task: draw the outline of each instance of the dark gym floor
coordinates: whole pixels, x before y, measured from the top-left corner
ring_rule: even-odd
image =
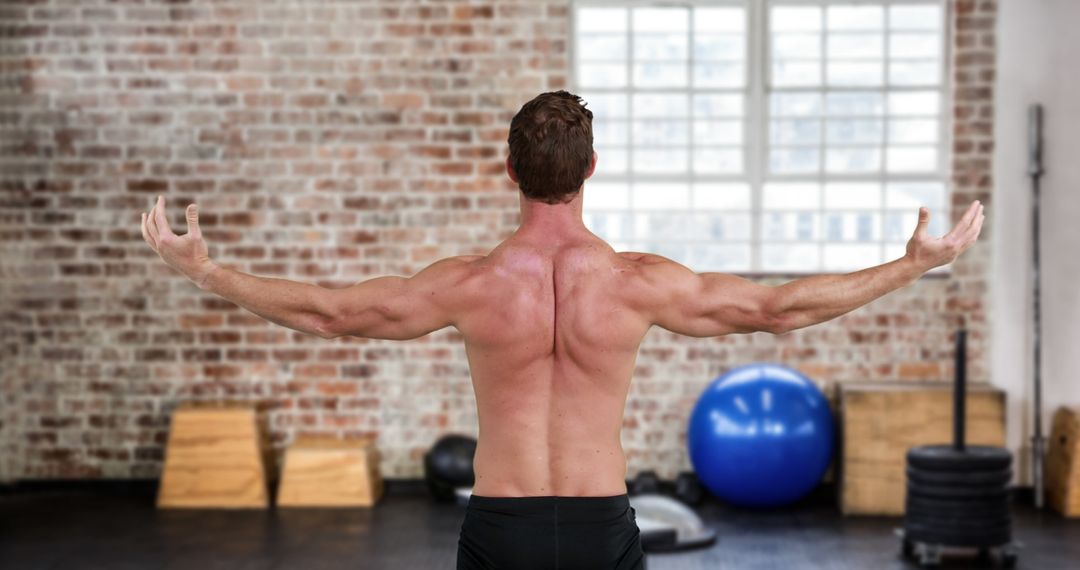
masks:
[[[6,570],[181,569],[207,570],[434,569],[453,569],[462,507],[434,503],[412,486],[404,485],[390,493],[375,509],[234,511],[155,511],[153,491],[61,491],[53,490],[0,494],[0,567]],[[898,558],[898,541],[892,532],[899,519],[842,517],[827,502],[815,501],[779,511],[759,512],[734,509],[711,501],[698,510],[719,535],[718,543],[707,549],[682,553],[648,555],[648,570],[732,569],[743,570],[845,569],[860,570],[917,568]],[[1018,567],[1039,570],[1080,569],[1080,523],[1018,505],[1014,509],[1017,539],[1023,543]],[[976,568],[972,559],[946,558],[945,568]]]

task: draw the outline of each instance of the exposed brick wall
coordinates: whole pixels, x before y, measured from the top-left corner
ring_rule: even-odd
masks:
[[[183,399],[256,399],[269,407],[274,440],[280,448],[300,431],[378,434],[387,476],[419,476],[423,450],[443,431],[475,432],[476,418],[464,350],[451,330],[406,343],[349,339],[326,341],[278,328],[196,289],[159,262],[138,235],[138,218],[159,192],[169,197],[174,223],[182,227],[181,205],[197,200],[213,258],[251,272],[338,285],[382,274],[410,274],[438,257],[486,251],[515,228],[517,197],[502,171],[507,124],[520,104],[538,92],[567,85],[568,2],[562,1],[383,1],[279,3],[278,2],[6,2],[0,8],[1,234],[5,242],[1,261],[0,478],[158,476],[170,411]],[[713,376],[735,365],[758,360],[785,361],[824,383],[864,379],[938,379],[951,373],[949,336],[963,313],[972,329],[973,378],[985,379],[987,241],[966,255],[949,278],[928,279],[833,323],[775,338],[765,334],[693,341],[656,330],[645,339],[628,406],[624,439],[633,472],[648,467],[669,475],[688,465],[683,443],[686,418],[697,395]],[[956,204],[988,198],[994,2],[956,3]]]

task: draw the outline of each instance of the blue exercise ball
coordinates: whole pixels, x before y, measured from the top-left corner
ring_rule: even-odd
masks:
[[[691,415],[688,428],[688,445],[690,458],[699,480],[712,494],[732,504],[753,507],[771,507],[791,503],[804,496],[818,484],[830,464],[834,446],[834,421],[827,400],[813,382],[795,370],[775,364],[751,364],[734,369],[715,379],[700,397]]]

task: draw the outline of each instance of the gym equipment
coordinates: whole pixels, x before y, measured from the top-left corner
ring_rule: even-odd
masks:
[[[636,478],[631,483],[629,491],[630,495],[651,494],[656,494],[660,492],[660,479],[655,471],[648,470],[640,472]]]
[[[642,547],[645,552],[668,552],[709,546],[716,541],[716,532],[706,527],[700,517],[692,510],[678,501],[665,496],[653,494],[644,494],[630,497],[630,503],[635,512],[636,518],[641,535]]]
[[[475,438],[459,435],[446,435],[438,440],[424,456],[424,470],[425,480],[430,491],[436,500],[450,502],[455,500],[455,489],[463,487],[471,487],[474,483],[473,459],[477,443]]]
[[[1052,425],[1049,449],[1047,455],[1045,472],[1047,500],[1050,506],[1066,517],[1080,517],[1080,407],[1060,407],[1054,414]]]
[[[269,506],[268,476],[267,465],[271,464],[266,416],[256,404],[244,402],[186,402],[179,405],[173,413],[157,501],[158,508],[216,508],[231,509],[246,508],[263,509]]]
[[[951,441],[953,429],[951,395],[954,387],[952,382],[872,382],[843,383],[840,387],[837,410],[838,424],[842,432],[838,439],[842,448],[837,451],[836,475],[839,488],[840,508],[844,515],[904,516],[906,453],[913,447]],[[967,389],[966,406],[970,411],[965,437],[967,442],[980,445],[1003,446],[1005,442],[1005,392],[986,384],[973,384]]]
[[[688,428],[689,455],[699,480],[714,495],[732,504],[753,507],[779,506],[799,499],[816,486],[830,464],[834,443],[833,418],[826,398],[810,380],[795,370],[775,364],[751,364],[734,369],[714,380],[700,397],[691,415]]]
[[[1035,506],[1039,509],[1043,508],[1045,495],[1044,484],[1044,460],[1046,449],[1046,441],[1043,435],[1041,359],[1041,285],[1040,262],[1040,179],[1044,172],[1042,161],[1042,105],[1033,103],[1028,110],[1029,142],[1029,157],[1028,174],[1031,180],[1033,194],[1031,211],[1032,221],[1032,261],[1033,275],[1032,279],[1033,317],[1033,404],[1034,426],[1032,439],[1032,464],[1034,483]]]
[[[693,506],[700,504],[704,496],[704,490],[696,475],[691,471],[679,473],[675,481],[675,496],[685,504]]]
[[[384,486],[379,470],[379,455],[371,437],[342,439],[334,436],[301,436],[296,438],[286,451],[281,483],[277,495],[277,506],[282,507],[369,507],[374,505],[383,494]]]
[[[965,443],[966,393],[966,331],[961,329],[956,334],[953,428],[953,444],[915,447],[907,452],[907,481],[906,510],[903,528],[900,532],[903,556],[907,558],[917,557],[922,566],[938,566],[945,548],[976,549],[981,559],[990,559],[991,550],[998,550],[1004,567],[1012,568],[1017,560],[1017,553],[1011,541],[1011,521],[1008,486],[1012,477],[1010,452],[1001,448],[986,446],[969,446]]]

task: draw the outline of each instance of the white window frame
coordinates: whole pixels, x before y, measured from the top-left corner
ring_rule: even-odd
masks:
[[[851,244],[877,244],[881,249],[883,262],[887,242],[884,238],[887,212],[884,187],[889,182],[918,181],[940,182],[944,188],[944,211],[934,212],[939,216],[949,219],[952,190],[950,171],[952,156],[952,32],[951,28],[952,6],[948,0],[758,0],[573,0],[571,5],[568,53],[570,66],[568,89],[578,93],[577,10],[582,7],[619,8],[652,7],[742,7],[745,11],[745,85],[741,90],[730,88],[639,88],[632,81],[634,59],[632,17],[628,9],[628,28],[627,87],[614,89],[584,88],[587,93],[626,93],[630,99],[638,93],[684,91],[690,96],[694,93],[744,93],[743,135],[743,174],[696,174],[693,169],[694,138],[691,134],[688,146],[688,168],[685,174],[646,175],[632,172],[633,144],[627,147],[628,171],[623,174],[607,175],[599,173],[592,178],[598,182],[624,183],[637,182],[668,182],[689,184],[692,197],[695,182],[746,183],[750,188],[750,269],[731,272],[746,276],[797,275],[844,272],[823,269],[823,250],[818,268],[802,270],[765,270],[762,265],[763,221],[765,213],[762,202],[764,184],[774,182],[802,182],[823,185],[830,182],[870,182],[881,184],[881,239]],[[777,89],[784,91],[802,90],[824,94],[841,91],[880,91],[886,100],[889,92],[914,91],[935,91],[939,92],[937,159],[937,170],[917,173],[888,173],[887,168],[887,137],[883,132],[881,170],[871,173],[825,173],[825,127],[822,123],[818,172],[808,174],[772,174],[768,172],[770,115],[768,101],[772,92],[769,13],[772,6],[825,6],[838,4],[879,6],[920,4],[940,6],[941,53],[940,80],[937,86],[893,86],[889,84],[888,9],[884,28],[883,85],[864,87],[829,87],[824,81],[817,87]],[[694,26],[692,20],[688,32],[688,65],[691,83],[694,67]],[[819,232],[823,234],[826,214],[831,211],[824,208],[824,190],[820,194],[821,205],[817,211],[821,216]],[[823,48],[821,57],[822,75],[827,64],[826,52]],[[883,129],[889,128],[887,110],[882,117]],[[626,213],[634,214],[632,192]],[[816,242],[822,250],[827,242],[823,237]],[[823,29],[821,35],[823,44],[829,35]],[[691,104],[690,129],[693,125],[693,109]]]

